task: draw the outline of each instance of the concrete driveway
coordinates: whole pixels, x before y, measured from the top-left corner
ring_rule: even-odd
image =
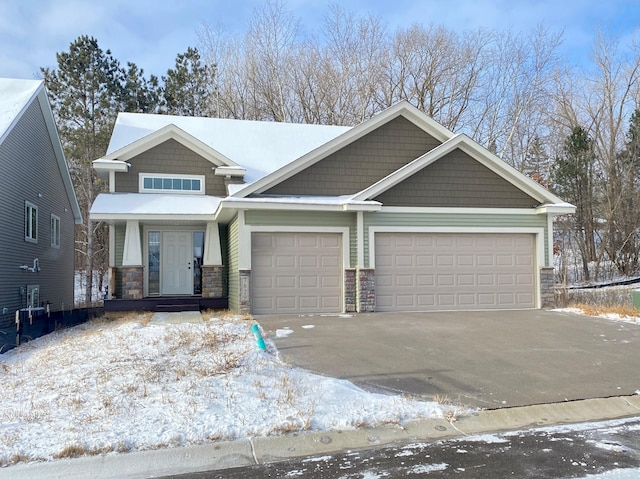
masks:
[[[256,318],[269,338],[274,341],[283,360],[316,373],[348,380],[368,390],[408,393],[430,399],[439,396],[464,405],[490,409],[635,394],[640,388],[640,326],[568,313],[537,310],[513,311],[413,313],[377,313],[350,315],[260,316]]]

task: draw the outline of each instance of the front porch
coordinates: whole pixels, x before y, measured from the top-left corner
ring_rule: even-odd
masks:
[[[228,309],[228,299],[224,297],[180,296],[170,297],[165,296],[161,297],[151,297],[139,299],[110,299],[104,300],[104,311],[140,311],[163,312],[192,311],[199,311],[209,309]]]

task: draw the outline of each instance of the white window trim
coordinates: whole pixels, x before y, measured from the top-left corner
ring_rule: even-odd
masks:
[[[24,214],[24,235],[25,241],[33,243],[38,243],[38,223],[39,217],[38,206],[28,201],[25,201]],[[35,210],[35,225],[31,224],[31,217],[32,219],[31,209]],[[35,234],[33,233],[35,228]]]
[[[27,307],[34,308],[39,307],[40,301],[40,285],[29,284],[27,287]]]
[[[192,175],[170,174],[146,173],[139,173],[139,193],[152,193],[175,194],[192,194],[201,195],[205,193],[205,175]],[[144,178],[182,179],[193,179],[200,180],[200,190],[175,190],[153,189],[144,189]]]
[[[51,247],[58,249],[60,248],[61,238],[61,218],[55,214],[51,214]]]

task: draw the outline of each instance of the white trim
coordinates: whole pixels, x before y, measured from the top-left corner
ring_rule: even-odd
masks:
[[[115,179],[115,172],[114,170],[110,170],[109,173],[109,180],[108,178],[109,184],[109,192],[111,193],[115,193],[116,188]]]
[[[540,227],[518,227],[514,228],[510,227],[413,227],[391,226],[370,226],[368,229],[369,243],[369,268],[375,269],[375,233],[449,233],[453,234],[458,233],[470,234],[481,233],[508,234],[535,234],[535,255],[536,263],[534,266],[534,280],[535,308],[541,308],[540,285],[540,268],[546,264],[544,257],[544,228]]]
[[[407,102],[403,100],[351,129],[303,156],[237,192],[230,196],[239,197],[245,197],[255,193],[260,193],[274,186],[332,154],[349,144],[365,136],[381,126],[398,117],[402,116],[438,140],[443,142],[451,138],[455,134]]]
[[[249,234],[256,232],[287,233],[335,233],[342,234],[343,248],[343,268],[350,268],[350,228],[348,227],[305,226],[289,226],[270,225],[266,226],[247,226],[246,228],[249,232]],[[251,269],[251,262],[249,259],[249,267],[240,269]],[[249,251],[249,258],[251,255]]]
[[[554,219],[553,215],[548,215],[547,220],[547,233],[548,251],[545,262],[543,264],[548,267],[552,267],[554,263],[554,229],[553,227]]]
[[[148,287],[149,256],[148,247],[148,234],[152,231],[160,232],[160,243],[162,246],[162,232],[190,232],[192,233],[205,231],[204,225],[161,225],[150,223],[148,223],[143,225],[143,232],[142,249],[144,273],[143,275],[144,279],[144,297],[149,296]],[[160,274],[159,281],[159,295],[161,298],[162,284],[162,277]],[[162,268],[162,250],[161,252],[160,264]]]
[[[140,234],[139,221],[127,221],[126,225],[124,245],[123,249],[122,266],[143,266],[142,257],[142,248]]]
[[[356,267],[360,268],[364,268],[364,216],[363,212],[359,211],[356,216],[356,227],[357,249],[357,262]]]
[[[204,222],[211,221],[214,215],[210,214],[187,214],[183,215],[167,214],[131,214],[121,213],[117,214],[107,213],[94,213],[90,215],[91,220],[96,221],[116,222],[131,221],[184,221],[186,222],[191,221]]]
[[[219,226],[217,222],[208,222],[206,225],[204,240],[203,266],[218,266],[223,265],[221,250],[219,231]]]
[[[139,184],[139,193],[173,194],[179,194],[202,195],[205,193],[205,175],[199,175],[168,174],[156,173],[144,173],[142,172],[138,174]],[[200,180],[200,190],[195,190],[154,189],[152,188],[148,189],[144,188],[144,180],[147,178],[155,179],[154,178],[166,179],[191,180]]]
[[[214,175],[218,176],[231,177],[243,177],[246,173],[246,168],[241,167],[237,166],[219,166],[214,168]]]
[[[534,208],[485,208],[463,207],[408,207],[386,206],[382,206],[380,212],[393,213],[409,213],[432,214],[444,214],[448,215],[465,214],[478,214],[487,215],[491,214],[498,215],[534,215],[539,214],[538,210]]]
[[[245,210],[239,210],[237,215],[238,217],[238,270],[251,270],[251,232],[245,221]]]
[[[395,171],[381,180],[353,196],[353,200],[369,200],[397,185],[411,176],[452,152],[459,149],[484,166],[535,200],[541,203],[564,204],[562,200],[531,179],[524,175],[482,146],[463,134],[457,134],[438,146]]]
[[[24,233],[24,240],[27,242],[37,244],[40,235],[39,226],[39,209],[37,205],[29,201],[25,200],[24,205],[24,221],[23,225]],[[35,210],[35,224],[33,224],[31,210]],[[34,226],[35,228],[35,235],[34,232]]]
[[[56,249],[60,249],[61,245],[61,218],[57,215],[51,213],[50,230],[50,247]]]
[[[575,213],[576,207],[568,203],[561,203],[559,204],[545,204],[540,206],[536,208],[536,214],[562,215]]]
[[[109,154],[104,157],[94,161],[94,165],[108,164],[107,160],[117,160],[121,161],[130,159],[152,148],[161,144],[170,139],[172,139],[204,158],[216,166],[239,166],[224,155],[188,133],[173,124],[169,124],[137,140],[132,143]]]
[[[109,267],[116,267],[115,253],[116,245],[116,241],[115,234],[116,236],[115,227],[112,223],[108,225],[109,231]]]

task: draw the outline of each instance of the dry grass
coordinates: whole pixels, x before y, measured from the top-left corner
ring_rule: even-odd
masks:
[[[625,317],[636,317],[640,316],[640,310],[631,306],[621,305],[613,306],[599,305],[580,303],[573,303],[569,307],[582,310],[585,315],[592,316],[598,316],[604,314],[616,314]]]

